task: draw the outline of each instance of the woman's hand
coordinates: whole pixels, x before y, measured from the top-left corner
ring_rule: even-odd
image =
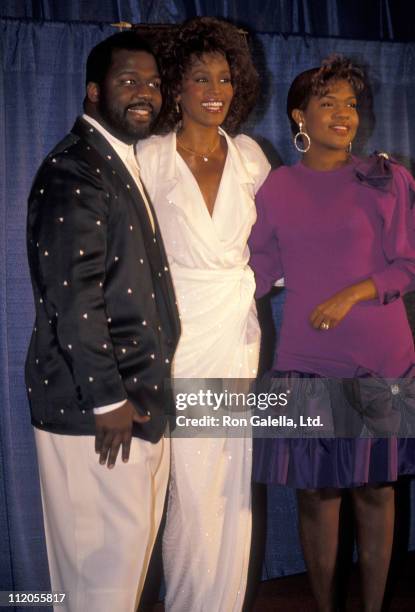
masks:
[[[359,302],[377,298],[377,290],[373,281],[368,279],[339,291],[330,298],[316,307],[310,315],[310,321],[312,326],[316,329],[326,331],[336,327],[346,316],[353,306]]]

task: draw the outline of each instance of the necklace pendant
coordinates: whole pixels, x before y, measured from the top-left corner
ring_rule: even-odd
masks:
[[[209,160],[209,158],[207,156],[203,156],[203,160],[204,162],[208,162]]]

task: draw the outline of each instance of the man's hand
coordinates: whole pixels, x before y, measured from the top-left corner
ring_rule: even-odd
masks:
[[[135,409],[131,402],[128,399],[125,404],[118,408],[107,413],[95,415],[96,432],[95,441],[95,452],[99,454],[99,460],[100,464],[105,465],[110,469],[115,465],[120,446],[122,447],[122,462],[128,462],[132,435],[133,422],[145,423],[150,420],[150,416],[140,416]]]
[[[375,285],[371,278],[346,288],[336,293],[331,298],[320,304],[314,309],[310,316],[310,323],[314,328],[324,331],[334,328],[344,319],[354,305],[361,301],[371,300],[377,298],[377,290]]]

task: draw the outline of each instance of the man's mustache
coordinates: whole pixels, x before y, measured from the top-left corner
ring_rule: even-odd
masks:
[[[150,102],[146,101],[138,101],[137,103],[131,104],[126,107],[126,112],[130,109],[140,109],[147,110],[153,113],[154,113],[154,108],[152,104]]]

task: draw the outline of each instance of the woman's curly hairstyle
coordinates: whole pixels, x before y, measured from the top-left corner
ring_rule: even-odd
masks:
[[[287,113],[290,123],[293,135],[298,131],[298,127],[292,116],[292,111],[295,109],[305,110],[312,96],[316,96],[323,97],[329,89],[330,83],[341,80],[346,80],[351,86],[356,96],[360,96],[365,87],[365,76],[363,70],[349,59],[340,55],[334,54],[323,60],[321,66],[302,72],[295,78],[290,87],[287,98]]]
[[[160,46],[160,55],[163,83],[164,102],[161,123],[163,132],[174,129],[180,120],[182,114],[177,112],[176,97],[180,92],[184,76],[191,66],[194,57],[200,58],[204,53],[220,53],[225,57],[229,65],[234,94],[227,116],[223,124],[224,129],[232,134],[236,132],[240,124],[247,118],[255,103],[259,87],[259,78],[252,61],[248,45],[244,35],[233,25],[222,20],[209,17],[199,17],[186,21],[172,36],[172,40]]]

